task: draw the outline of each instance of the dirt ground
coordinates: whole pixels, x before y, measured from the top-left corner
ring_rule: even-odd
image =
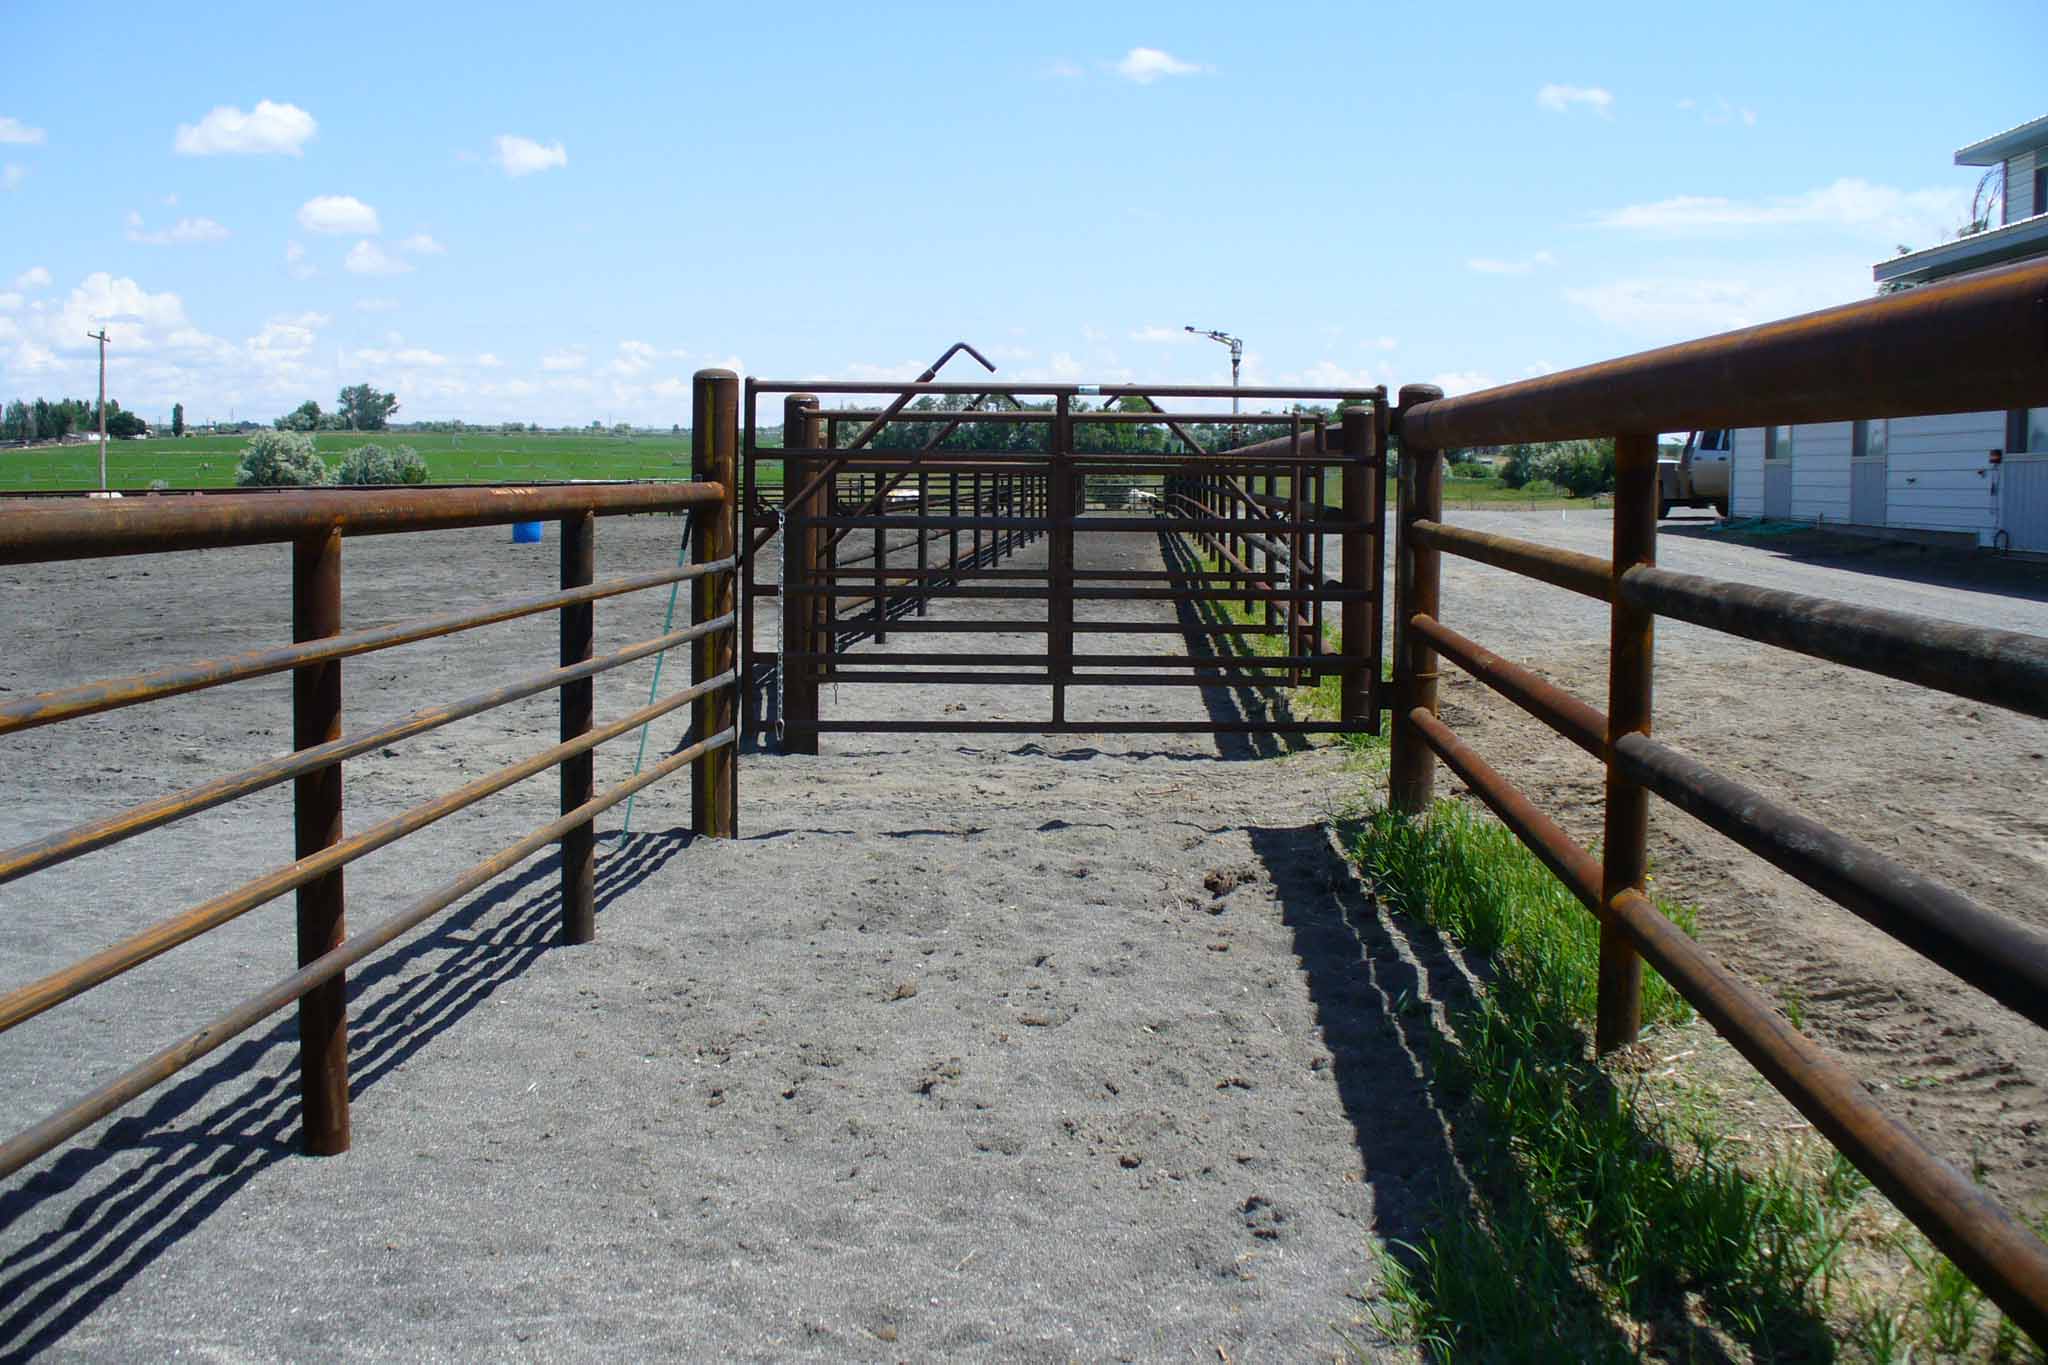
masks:
[[[1426,1066],[1439,1012],[1466,992],[1469,972],[1435,937],[1377,912],[1332,850],[1325,822],[1363,783],[1338,750],[1186,737],[826,736],[823,757],[745,756],[739,841],[691,841],[686,781],[666,783],[601,823],[599,942],[556,950],[554,864],[539,859],[399,944],[353,977],[355,1150],[338,1160],[298,1157],[291,1018],[256,1031],[0,1188],[0,1353],[71,1358],[398,1356],[441,1359],[656,1354],[772,1359],[1302,1359],[1400,1355],[1362,1320],[1382,1238],[1417,1236],[1456,1165]],[[1669,623],[1659,627],[1658,731],[1689,751],[2036,924],[2048,924],[2044,726]],[[2022,1208],[2040,1207],[2044,1052],[2036,1031],[1672,811],[1655,813],[1654,870],[1664,894],[1699,905],[1702,939],[1786,999],[1940,1149]],[[282,548],[0,570],[8,631],[0,687],[17,693],[288,638],[288,555]],[[7,845],[287,748],[290,684],[279,677],[8,738],[0,771],[0,844]],[[0,1038],[0,1128],[12,1133],[291,968],[290,910],[278,903]],[[0,889],[0,988],[14,985],[287,857],[290,795],[280,789]],[[1660,547],[1673,566],[2048,634],[2048,584],[1934,572],[1903,556],[1831,562],[1721,543],[1673,524]],[[345,551],[347,621],[364,625],[552,586],[554,533],[543,547],[511,547],[503,530],[353,541]],[[1594,603],[1447,559],[1445,620],[1598,700],[1604,690],[1605,621]],[[349,661],[344,690],[350,729],[550,665],[555,631],[545,618]],[[351,831],[510,761],[554,736],[553,699],[538,698],[349,764]],[[551,816],[555,784],[543,776],[349,868],[352,921],[363,925]],[[1599,772],[1576,751],[1452,674],[1445,717],[1587,839],[1598,834]],[[827,716],[1036,715],[1044,697],[1027,690],[828,689]],[[1250,702],[1218,689],[1076,694],[1074,716],[1235,717]],[[637,571],[674,557],[678,523],[652,517],[599,524],[599,573]],[[1454,520],[1603,553],[1609,519],[1573,514],[1457,514]],[[658,633],[663,595],[599,605],[600,650]],[[1155,540],[1083,537],[1083,567],[1157,566]],[[600,721],[645,702],[650,663],[600,681]],[[600,751],[600,785],[632,770],[630,740]],[[1098,604],[1095,617],[1160,620],[1154,604]],[[681,743],[679,718],[655,727],[649,758]],[[989,650],[1036,649],[1043,637],[990,635]],[[1178,648],[1176,636],[1126,636],[1117,648]],[[881,652],[951,645],[899,632]]]

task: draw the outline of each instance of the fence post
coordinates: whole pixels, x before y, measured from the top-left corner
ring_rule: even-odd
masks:
[[[1050,585],[1049,671],[1052,678],[1052,723],[1063,724],[1066,719],[1066,680],[1072,676],[1074,603],[1074,530],[1076,482],[1070,457],[1073,442],[1069,396],[1057,394],[1050,446],[1050,518],[1054,523],[1048,554]]]
[[[1370,518],[1371,465],[1377,456],[1376,433],[1372,410],[1354,406],[1343,411],[1341,431],[1346,464],[1342,467],[1341,515],[1346,527],[1340,541],[1342,586],[1348,595],[1340,607],[1341,643],[1344,661],[1340,697],[1340,718],[1347,726],[1371,722],[1374,686],[1370,675],[1372,620],[1378,605],[1364,596],[1370,585],[1371,553],[1380,549],[1378,536],[1363,529]]]
[[[1624,890],[1644,888],[1646,875],[1648,793],[1626,777],[1615,762],[1613,745],[1622,735],[1651,731],[1655,613],[1626,603],[1619,590],[1621,576],[1636,565],[1654,565],[1656,542],[1657,434],[1623,434],[1616,439],[1616,484],[1613,545],[1606,790],[1602,868],[1603,908]],[[1601,923],[1595,1049],[1602,1054],[1637,1041],[1641,1021],[1641,961],[1631,941],[1604,910]]]
[[[736,546],[734,519],[736,508],[735,470],[738,441],[738,377],[728,369],[698,370],[693,380],[692,479],[719,482],[726,490],[720,504],[701,506],[694,522],[692,563],[701,564],[733,556]],[[700,837],[736,837],[736,745],[727,745],[699,757],[692,765],[692,829]],[[733,613],[736,603],[735,574],[724,572],[692,579],[693,625]],[[727,686],[693,701],[693,734],[700,743],[732,728],[736,715],[735,689]],[[734,632],[722,629],[693,642],[693,685],[705,682],[734,668]]]
[[[822,631],[822,598],[805,594],[805,589],[835,590],[837,581],[822,581],[818,572],[820,533],[815,521],[824,496],[822,490],[799,504],[785,504],[782,552],[784,557],[780,670],[783,684],[784,753],[816,755],[820,750],[817,730],[797,728],[798,724],[815,726],[819,718],[818,662],[793,660],[795,654],[822,654],[827,640]],[[785,397],[783,425],[785,447],[818,448],[822,420],[817,416],[818,398],[807,394],[792,394]],[[785,457],[784,489],[801,490],[813,476],[812,460]]]
[[[1413,522],[1441,519],[1442,465],[1440,452],[1419,445],[1404,434],[1400,442],[1399,515],[1396,559],[1394,720],[1390,756],[1389,801],[1395,810],[1417,815],[1427,810],[1434,796],[1435,756],[1407,715],[1413,708],[1437,712],[1436,651],[1407,626],[1416,613],[1437,617],[1440,607],[1440,554],[1414,540]],[[1443,397],[1441,389],[1432,385],[1404,385],[1399,392],[1400,410]]]
[[[303,1148],[308,1155],[337,1155],[350,1146],[349,1090],[345,975],[339,975],[303,995],[298,1002]],[[293,639],[298,643],[339,634],[341,624],[341,532],[334,528],[304,535],[293,543]],[[293,745],[301,750],[341,738],[341,660],[301,666],[293,672]],[[337,763],[294,780],[296,857],[305,858],[343,839],[343,766]],[[302,967],[340,945],[346,936],[344,872],[340,867],[297,889],[297,959]]]
[[[565,944],[586,944],[594,940],[595,822],[587,821],[567,831],[560,840],[562,909],[561,936]],[[595,578],[595,514],[589,510],[564,516],[560,522],[560,582],[564,589],[589,585]],[[567,667],[594,657],[594,603],[563,607],[559,614],[560,662]],[[565,742],[588,732],[594,723],[594,680],[587,678],[562,685],[560,692],[560,737]],[[594,753],[587,751],[564,760],[559,766],[561,814],[566,815],[594,797]]]
[[[929,576],[930,558],[928,546],[932,533],[928,527],[920,524],[917,530],[916,558],[917,580],[920,591],[916,599],[916,614],[921,617],[928,615],[931,581]],[[917,478],[917,515],[921,522],[930,516],[929,487],[929,474],[921,469]]]

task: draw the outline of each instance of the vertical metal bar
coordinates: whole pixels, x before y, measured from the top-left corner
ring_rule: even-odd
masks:
[[[1441,519],[1442,455],[1403,436],[1401,440],[1395,622],[1395,711],[1390,760],[1389,799],[1393,809],[1416,815],[1426,811],[1433,798],[1435,755],[1407,715],[1415,708],[1437,713],[1437,653],[1407,622],[1417,613],[1439,616],[1440,553],[1415,541],[1412,530],[1414,521]],[[1401,410],[1443,396],[1434,385],[1403,385],[1399,400]]]
[[[929,531],[922,526],[917,530],[916,567],[919,571],[917,581],[922,590],[917,599],[916,613],[921,617],[927,616],[931,584],[929,573]],[[930,516],[929,493],[929,475],[921,470],[917,477],[917,514],[920,519]]]
[[[1341,473],[1342,516],[1347,528],[1340,534],[1342,584],[1348,593],[1362,593],[1369,585],[1368,544],[1377,547],[1377,537],[1357,528],[1365,523],[1370,489],[1367,467],[1375,452],[1373,421],[1367,409],[1353,407],[1342,413],[1342,433],[1346,462]],[[1340,719],[1347,724],[1357,724],[1371,717],[1372,695],[1370,676],[1371,619],[1378,605],[1361,597],[1347,596],[1340,609],[1342,669],[1340,688]]]
[[[301,997],[298,1003],[303,1150],[309,1155],[336,1155],[350,1147],[346,980],[339,975]],[[305,535],[293,544],[293,639],[299,643],[338,634],[341,627],[341,534],[337,528]],[[340,762],[294,780],[295,855],[303,859],[343,839],[343,768]],[[341,660],[298,667],[293,674],[294,746],[302,750],[339,739],[342,732]],[[339,946],[346,936],[344,873],[338,868],[298,889],[296,897],[297,955],[301,967]]]
[[[873,637],[876,644],[886,643],[887,597],[886,563],[888,527],[879,523],[874,530],[873,568],[875,572],[873,606]],[[881,495],[883,476],[878,470],[873,476],[873,488],[869,489],[864,483],[862,494],[862,506],[871,501],[875,503],[878,523],[885,521],[888,515],[886,500]]]
[[[958,550],[958,526],[948,526],[947,531],[947,566],[956,577],[961,569]],[[957,518],[959,514],[959,473],[956,468],[948,474],[947,509],[948,518]]]
[[[1619,590],[1621,576],[1636,565],[1654,565],[1656,544],[1657,434],[1629,433],[1617,437],[1608,714],[1608,751],[1602,869],[1603,908],[1626,889],[1644,890],[1646,876],[1648,792],[1623,774],[1614,755],[1614,743],[1625,734],[1651,732],[1654,649],[1654,613],[1627,603]],[[1641,960],[1626,932],[1602,909],[1595,1043],[1600,1054],[1634,1043],[1639,1035],[1641,1018]]]
[[[566,832],[560,841],[562,906],[561,937],[565,944],[586,944],[594,940],[595,822],[587,822]],[[563,589],[585,586],[595,580],[595,513],[585,511],[565,516],[560,523],[560,579]],[[562,608],[559,613],[560,663],[571,666],[594,657],[594,603],[585,603]],[[559,690],[560,738],[566,742],[589,731],[594,723],[594,680],[588,678],[564,684]],[[566,815],[594,797],[594,753],[587,752],[563,760],[559,767],[560,811]]]
[[[1070,401],[1063,393],[1056,398],[1049,463],[1052,505],[1049,513],[1054,524],[1048,555],[1051,581],[1049,666],[1052,677],[1052,722],[1058,724],[1066,722],[1066,679],[1073,675],[1074,561],[1075,480],[1070,459],[1072,444]]]
[[[814,662],[795,662],[793,655],[825,653],[820,638],[825,600],[801,590],[820,586],[818,560],[822,537],[814,519],[820,515],[825,492],[822,488],[798,504],[785,503],[783,540],[782,657],[784,752],[815,755],[820,751],[817,730],[793,728],[793,722],[814,726],[819,718],[818,665]],[[818,398],[807,394],[790,394],[784,400],[785,447],[815,448],[818,444]],[[791,492],[803,490],[813,476],[812,461],[785,459],[784,487]]]
[[[1302,530],[1305,518],[1304,485],[1308,470],[1296,464],[1290,471],[1285,545],[1288,552],[1286,584],[1292,596],[1283,604],[1288,627],[1287,638],[1289,654],[1298,657],[1309,652],[1304,618],[1308,609],[1300,596],[1309,583],[1306,573],[1306,539]],[[1291,427],[1290,454],[1298,458],[1302,454],[1300,436],[1300,419],[1296,414]],[[1290,668],[1290,680],[1293,686],[1301,686],[1305,675],[1299,666]]]
[[[757,484],[757,415],[753,379],[744,383],[742,399],[742,435],[740,451],[743,491],[740,500],[739,544],[746,547],[744,567],[746,608],[741,624],[742,723],[749,738],[759,731],[756,691],[758,657],[754,603],[756,589],[755,558],[756,509],[759,499]],[[783,435],[785,445],[790,444],[790,434],[786,424]]]
[[[735,460],[738,437],[738,376],[726,369],[705,369],[693,376],[692,479],[722,483],[726,497],[718,504],[701,506],[694,520],[693,563],[702,564],[731,556],[735,545]],[[692,800],[693,831],[700,836],[730,838],[736,835],[736,746],[728,744],[693,761]],[[692,580],[693,625],[733,612],[737,596],[732,573],[706,575]],[[733,632],[720,630],[692,643],[693,683],[703,683],[734,667]],[[694,734],[701,742],[730,728],[734,718],[734,689],[724,687],[692,702]]]
[[[1387,708],[1382,704],[1386,587],[1386,485],[1391,426],[1391,411],[1383,384],[1376,389],[1373,399],[1373,458],[1371,464],[1370,520],[1371,596],[1369,680],[1372,700],[1369,712],[1369,734],[1380,734],[1380,716]]]

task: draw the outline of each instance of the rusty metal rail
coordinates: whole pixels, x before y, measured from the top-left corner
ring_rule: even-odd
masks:
[[[561,848],[562,940],[573,944],[594,938],[595,816],[685,766],[692,771],[692,829],[706,837],[736,834],[738,378],[714,369],[696,376],[693,477],[691,483],[293,492],[242,498],[96,500],[0,518],[0,564],[274,543],[292,545],[294,644],[43,692],[0,705],[0,735],[291,670],[296,751],[0,851],[0,885],[286,781],[294,783],[295,860],[0,995],[0,1034],[291,891],[297,894],[298,971],[93,1092],[0,1143],[0,1176],[14,1173],[279,1009],[298,1003],[304,1148],[312,1154],[338,1154],[350,1144],[345,973],[350,966],[513,866],[554,844]],[[342,630],[342,548],[345,537],[549,519],[559,520],[561,590],[370,629]],[[342,660],[544,612],[559,615],[561,666],[350,735],[341,731]],[[560,695],[560,742],[351,835],[343,830],[342,771],[348,759],[549,690]],[[345,865],[551,768],[560,772],[560,816],[364,932],[346,935],[343,875]],[[596,582],[593,551],[597,516],[698,509],[689,564]],[[691,624],[599,656],[594,649],[594,605],[602,600],[686,581],[693,587]],[[680,645],[692,648],[693,683],[602,726],[594,721],[595,677]],[[689,706],[693,743],[600,795],[594,788],[594,749]]]
[[[1647,960],[2004,1311],[2038,1340],[2048,1340],[2048,1247],[1886,1113],[1853,1077],[1662,915],[1644,893],[1648,797],[1660,796],[2033,1022],[2048,1025],[2048,937],[1756,793],[1650,737],[1655,616],[1669,617],[2033,716],[2048,716],[2048,640],[1678,573],[1655,566],[1655,432],[2002,408],[2048,404],[2048,264],[1999,271],[1449,400],[1427,385],[1404,388],[1395,421],[1401,448],[1391,804],[1410,813],[1427,809],[1434,792],[1433,761],[1442,758],[1601,922],[1596,1044],[1603,1051],[1635,1041],[1640,1025],[1640,963]],[[1613,559],[1605,560],[1442,524],[1442,449],[1452,446],[1589,436],[1616,438],[1617,482]],[[1611,639],[1606,713],[1442,623],[1440,556],[1460,556],[1609,603]],[[1596,859],[1437,718],[1438,659],[1446,657],[1606,765],[1603,855]]]

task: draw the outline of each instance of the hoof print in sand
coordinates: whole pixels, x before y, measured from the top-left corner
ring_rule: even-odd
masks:
[[[1280,1237],[1282,1227],[1287,1221],[1287,1215],[1264,1196],[1254,1195],[1247,1199],[1242,1208],[1243,1223],[1254,1237],[1265,1240],[1276,1240]]]

